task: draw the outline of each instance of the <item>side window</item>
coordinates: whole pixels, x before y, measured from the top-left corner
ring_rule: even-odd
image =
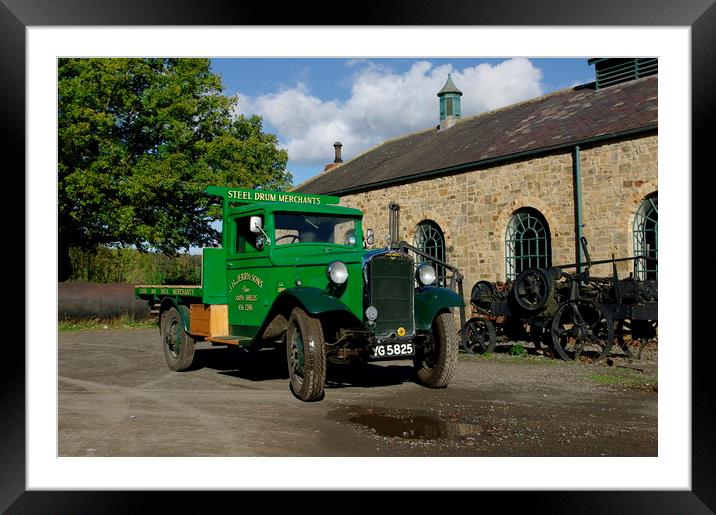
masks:
[[[300,234],[298,229],[288,228],[275,228],[275,245],[281,245],[295,243],[300,242]]]
[[[332,237],[332,242],[349,246],[355,246],[356,242],[355,233],[355,223],[352,219],[343,223],[338,223],[335,225]]]
[[[236,253],[256,252],[260,250],[257,247],[257,236],[261,236],[250,231],[250,216],[243,217],[235,218],[236,233],[235,252]]]

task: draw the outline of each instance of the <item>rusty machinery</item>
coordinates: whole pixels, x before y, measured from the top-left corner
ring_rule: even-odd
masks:
[[[463,348],[469,353],[493,352],[498,341],[531,341],[538,349],[545,343],[559,358],[573,361],[581,356],[595,361],[609,355],[615,340],[622,351],[632,358],[631,346],[639,342],[639,358],[645,343],[656,336],[658,315],[658,286],[656,280],[619,279],[616,266],[616,262],[639,259],[656,260],[640,256],[591,262],[586,239],[582,236],[581,241],[587,265],[578,263],[547,268],[532,268],[524,270],[510,283],[479,281],[472,287],[471,296],[472,317],[462,325]],[[590,275],[591,265],[612,263],[612,277],[595,277]],[[573,267],[576,272],[566,272]]]

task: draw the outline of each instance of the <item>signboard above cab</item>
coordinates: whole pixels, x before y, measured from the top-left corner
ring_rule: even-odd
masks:
[[[260,190],[252,190],[236,188],[216,186],[208,186],[205,191],[209,194],[223,197],[225,204],[237,205],[242,204],[271,202],[289,204],[314,205],[335,205],[339,203],[340,199],[334,196],[316,195],[287,192]]]

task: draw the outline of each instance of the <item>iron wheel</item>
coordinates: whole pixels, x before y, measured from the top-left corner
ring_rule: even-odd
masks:
[[[559,308],[552,321],[550,330],[554,350],[563,360],[576,360],[582,357],[596,361],[609,354],[614,338],[614,324],[611,315],[597,304],[590,301],[575,301],[565,303]]]
[[[542,309],[553,295],[554,289],[554,281],[552,275],[539,267],[522,271],[515,279],[513,283],[512,290],[514,300],[518,307],[527,312],[534,312]]]
[[[463,340],[465,343],[465,351],[471,354],[480,353],[493,353],[496,346],[496,332],[495,327],[492,321],[488,319],[477,317],[473,317],[465,323],[463,330]]]

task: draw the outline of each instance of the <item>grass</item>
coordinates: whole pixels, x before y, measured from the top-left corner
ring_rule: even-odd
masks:
[[[619,368],[608,371],[610,373],[595,373],[589,375],[589,379],[598,384],[609,386],[621,387],[633,389],[652,391],[657,391],[658,387],[657,377],[655,375],[641,372],[627,368]]]
[[[531,354],[527,349],[520,345],[521,350],[506,349],[498,347],[497,351],[493,353],[476,354],[472,355],[462,352],[458,354],[459,361],[480,362],[500,362],[520,364],[533,363],[531,364],[566,365],[573,364],[558,359]]]
[[[465,361],[489,361],[493,359],[493,354],[489,353],[479,354],[475,354],[471,355],[463,352],[458,352],[458,360]]]
[[[107,319],[94,318],[78,319],[65,319],[58,322],[59,331],[86,331],[116,329],[126,329],[153,328],[157,326],[155,318],[140,319],[127,315]]]

